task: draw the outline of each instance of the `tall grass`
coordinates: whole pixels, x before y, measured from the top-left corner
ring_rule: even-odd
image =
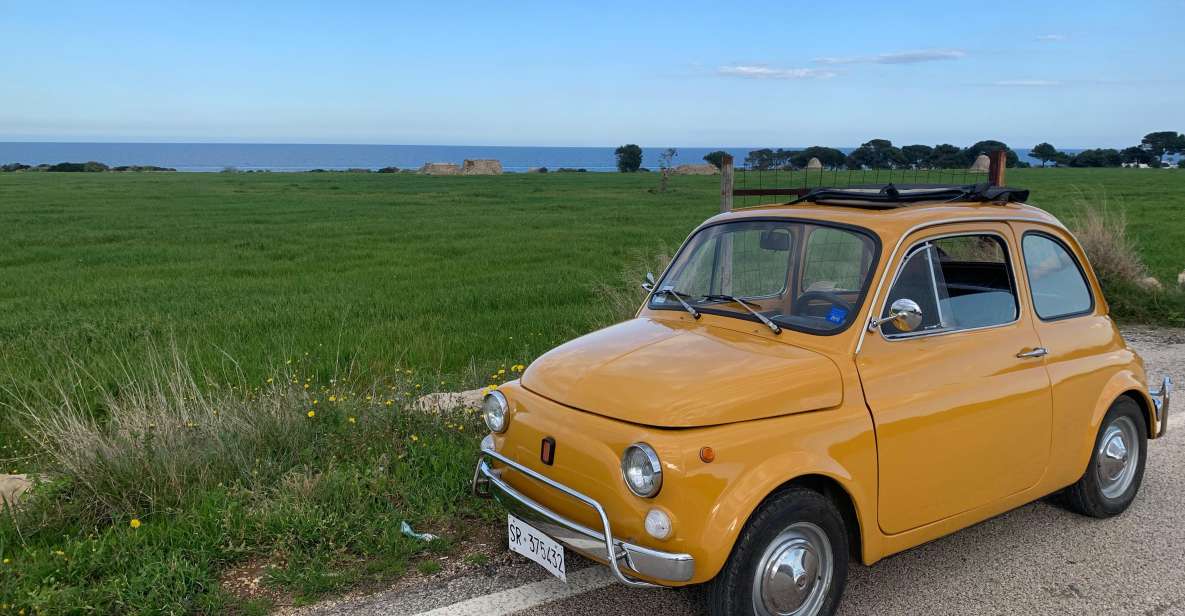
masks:
[[[1082,246],[1102,286],[1112,314],[1123,320],[1178,326],[1185,325],[1185,291],[1170,282],[1168,286],[1150,284],[1149,269],[1142,258],[1140,248],[1130,235],[1127,212],[1123,204],[1111,204],[1105,190],[1086,191],[1076,187],[1072,209],[1065,221]]]
[[[1124,283],[1137,284],[1148,275],[1148,270],[1128,232],[1127,214],[1122,205],[1111,205],[1104,190],[1088,193],[1078,188],[1074,201],[1074,211],[1068,218],[1067,223],[1086,252],[1098,277],[1110,283]]]
[[[664,272],[674,255],[674,249],[665,243],[659,242],[649,250],[632,251],[617,274],[597,282],[594,287],[603,309],[593,320],[596,327],[605,327],[634,317],[648,294],[641,286],[645,281],[645,276],[651,272],[656,279]]]
[[[62,375],[52,394],[21,398],[15,412],[39,457],[38,471],[45,478],[14,513],[0,520],[0,604],[52,614],[86,609],[103,613],[221,611],[243,605],[224,591],[218,578],[228,566],[251,559],[263,563],[270,586],[301,598],[355,583],[362,576],[398,573],[423,550],[446,549],[465,533],[465,520],[487,516],[485,505],[467,498],[480,426],[475,414],[460,409],[426,412],[412,410],[412,400],[438,380],[409,371],[359,387],[350,374],[324,380],[315,378],[300,360],[286,365],[266,379],[225,384],[190,366],[181,349],[169,345],[137,359],[143,368],[102,390],[99,414],[76,400],[95,376],[78,369]],[[399,534],[403,519],[446,537],[427,545]]]

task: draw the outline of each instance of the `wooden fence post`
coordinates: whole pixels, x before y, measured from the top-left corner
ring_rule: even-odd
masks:
[[[991,151],[989,162],[989,184],[993,186],[1005,186],[1005,174],[1007,158],[1007,150]]]
[[[720,212],[730,212],[733,208],[734,174],[734,160],[733,156],[729,154],[725,154],[722,159],[721,176],[720,201]]]

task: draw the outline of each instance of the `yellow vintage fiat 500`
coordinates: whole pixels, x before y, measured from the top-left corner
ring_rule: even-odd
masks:
[[[484,399],[483,413],[491,434],[483,440],[473,488],[508,507],[509,546],[562,578],[569,549],[608,565],[621,583],[636,586],[710,583],[707,599],[711,614],[812,615],[834,613],[843,591],[850,557],[869,564],[1055,492],[1074,511],[1100,518],[1121,514],[1135,498],[1145,470],[1148,441],[1165,433],[1171,383],[1166,378],[1150,391],[1142,360],[1123,342],[1080,244],[1052,215],[1023,203],[1028,191],[998,187],[890,187],[816,190],[795,202],[735,210],[709,219],[691,234],[658,281],[648,275],[648,297],[635,318],[555,347]]]

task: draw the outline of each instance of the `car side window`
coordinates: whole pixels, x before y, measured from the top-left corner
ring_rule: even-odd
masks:
[[[891,304],[898,299],[912,299],[922,310],[922,324],[913,332],[901,332],[890,322],[883,323],[880,330],[888,338],[901,337],[988,327],[1010,323],[1018,318],[1019,310],[1014,279],[1008,258],[1007,246],[1001,237],[990,234],[968,234],[923,241],[910,249],[885,302],[881,317],[887,317]]]
[[[1023,237],[1022,244],[1024,259],[1035,311],[1042,320],[1050,320],[1088,313],[1093,310],[1093,297],[1081,266],[1063,243],[1045,234],[1030,232]]]

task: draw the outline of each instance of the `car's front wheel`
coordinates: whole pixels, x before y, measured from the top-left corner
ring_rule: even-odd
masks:
[[[824,616],[835,613],[845,584],[849,557],[847,535],[842,515],[831,500],[816,491],[800,488],[792,488],[776,494],[751,518],[734,547],[731,556],[710,586],[707,596],[709,612],[714,616]]]
[[[1133,501],[1140,487],[1145,467],[1147,447],[1147,432],[1145,416],[1137,403],[1126,395],[1115,401],[1101,423],[1089,465],[1078,482],[1066,489],[1063,499],[1068,508],[1084,515],[1101,518],[1113,516],[1123,512]]]

